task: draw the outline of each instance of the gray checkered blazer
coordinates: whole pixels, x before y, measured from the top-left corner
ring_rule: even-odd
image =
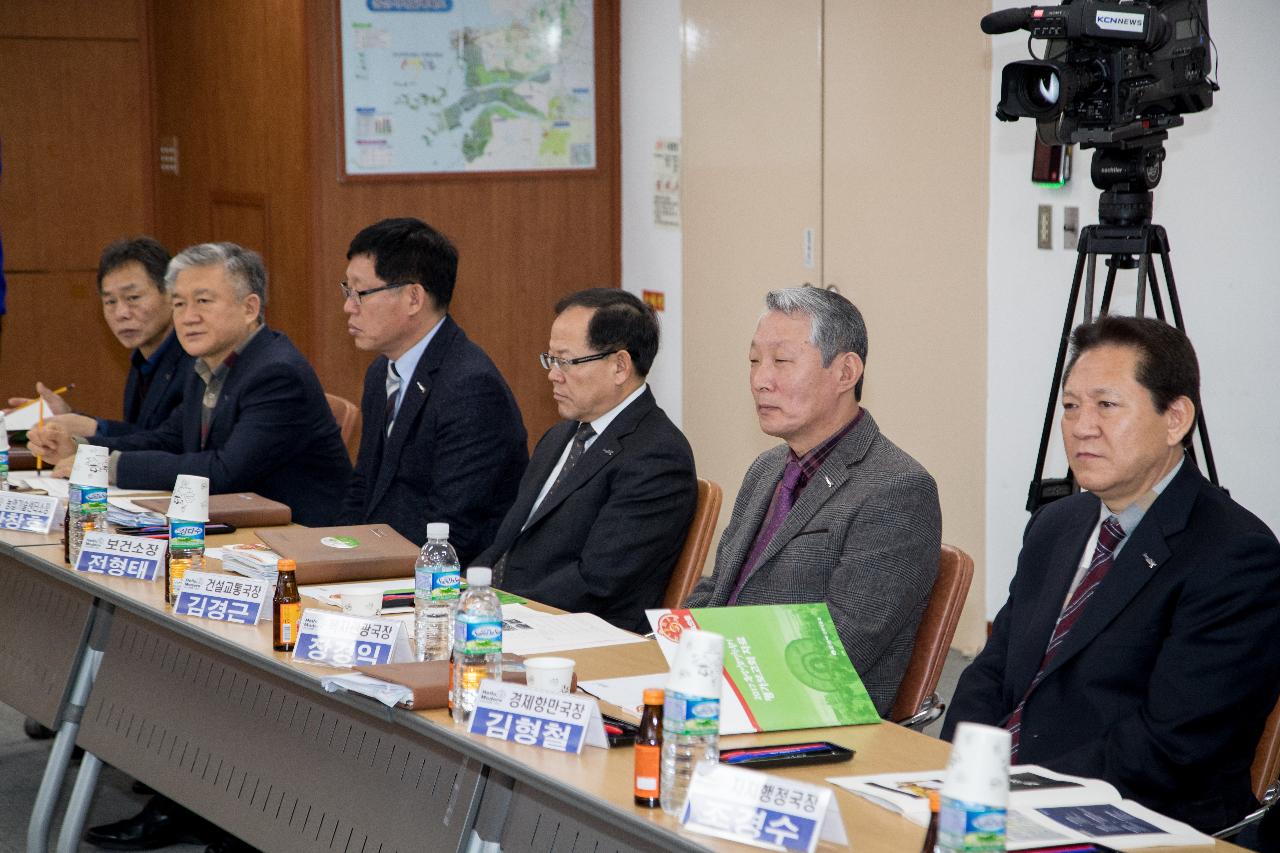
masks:
[[[941,515],[936,482],[922,466],[882,435],[867,411],[811,479],[751,573],[737,600],[738,605],[826,602],[849,657],[882,715],[890,709],[912,653],[915,633],[936,576],[941,540]],[[784,443],[757,457],[745,476],[728,525],[719,543],[713,575],[702,579],[684,603],[686,607],[724,606],[734,587],[786,464],[788,449]]]

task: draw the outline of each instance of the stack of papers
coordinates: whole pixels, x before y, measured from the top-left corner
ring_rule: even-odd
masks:
[[[260,543],[226,545],[219,549],[223,568],[251,578],[265,580],[274,586],[277,576],[277,564],[281,556]]]
[[[8,476],[11,484],[20,484],[19,488],[42,491],[50,496],[68,499],[70,484],[67,479],[54,477],[47,471],[28,471],[10,471]],[[164,493],[154,489],[126,489],[114,486],[108,486],[108,497],[135,495],[154,495]]]
[[[167,517],[160,513],[148,510],[122,497],[108,498],[108,520],[111,524],[121,527],[167,527],[168,523]]]
[[[407,707],[412,704],[413,690],[406,686],[389,682],[363,674],[353,672],[338,675],[322,677],[321,682],[323,688],[328,692],[347,691],[369,696],[391,708],[401,703]]]
[[[1126,850],[1150,847],[1212,845],[1214,840],[1189,826],[1122,797],[1116,789],[1102,780],[1068,776],[1033,764],[1011,767],[1006,846],[1012,851],[1090,841]],[[945,771],[830,777],[826,780],[885,808],[895,811],[920,826],[927,826],[930,816],[927,791],[941,788]]]

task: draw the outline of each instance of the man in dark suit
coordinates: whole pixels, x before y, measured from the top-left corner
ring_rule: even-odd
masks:
[[[622,290],[596,288],[569,295],[556,304],[548,352],[541,355],[563,423],[550,428],[536,446],[514,505],[504,519],[494,544],[475,563],[495,566],[495,586],[572,612],[591,612],[626,630],[647,631],[644,609],[659,606],[695,508],[697,488],[692,452],[686,439],[656,403],[644,379],[658,351],[659,329],[655,312],[635,296]]]
[[[873,418],[860,404],[867,347],[866,326],[858,309],[840,294],[810,287],[771,291],[750,348],[750,382],[762,431],[786,442],[760,455],[748,470],[718,548],[713,575],[702,580],[683,604],[687,607],[825,602],[850,659],[881,715],[891,708],[912,652],[916,630],[931,591],[939,560],[941,520],[936,483],[923,467],[881,434]]]
[[[312,367],[282,333],[267,328],[261,320],[267,293],[267,274],[258,255],[229,242],[189,247],[171,261],[166,277],[179,343],[197,361],[187,378],[183,404],[155,429],[96,439],[111,450],[110,482],[125,488],[171,489],[178,473],[209,477],[211,493],[253,491],[291,506],[296,522],[313,526],[329,525],[337,516],[352,469],[334,417]],[[75,443],[63,428],[49,425],[31,432],[31,450],[58,461],[74,456]]]
[[[60,424],[73,436],[106,437],[156,428],[182,403],[183,389],[192,361],[179,344],[173,330],[171,305],[163,282],[170,255],[162,245],[148,236],[114,242],[102,250],[97,275],[97,289],[106,323],[121,344],[132,351],[130,368],[125,385],[122,418],[114,420],[73,413],[67,401],[38,382],[37,391],[55,416],[45,421]],[[25,399],[13,398],[9,405],[25,404]]]
[[[1258,805],[1251,794],[1250,767],[1264,722],[1280,691],[1280,544],[1265,524],[1204,479],[1186,453],[1199,404],[1199,371],[1192,345],[1180,331],[1152,318],[1105,317],[1076,329],[1063,386],[1062,430],[1071,471],[1086,492],[1048,504],[1031,517],[1007,601],[995,619],[987,645],[960,679],[942,735],[949,738],[960,721],[1007,727],[1013,736],[1015,762],[1040,764],[1066,773],[1106,779],[1126,796],[1205,831],[1222,829]]]
[[[492,542],[499,524],[513,502],[528,459],[527,437],[516,400],[493,362],[447,314],[455,283],[458,253],[446,237],[416,218],[386,219],[364,229],[351,241],[343,290],[348,329],[359,349],[380,353],[366,373],[362,404],[363,425],[358,460],[342,511],[345,524],[384,522],[421,546],[428,522],[448,522],[451,542],[464,565]]]

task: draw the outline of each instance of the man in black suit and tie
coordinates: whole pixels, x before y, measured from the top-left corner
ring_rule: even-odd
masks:
[[[379,353],[367,371],[361,407],[363,428],[355,472],[343,506],[344,523],[386,523],[421,546],[429,522],[448,522],[451,542],[464,565],[492,541],[502,518],[513,501],[528,459],[527,438],[518,405],[496,366],[447,313],[454,289],[458,255],[448,238],[416,218],[385,219],[362,230],[351,242],[342,290],[349,331],[358,349]]]
[[[1280,692],[1280,544],[1266,525],[1202,476],[1186,452],[1199,404],[1199,371],[1194,351],[1184,333],[1153,318],[1107,317],[1075,329],[1063,386],[1062,434],[1075,481],[1089,491],[1045,505],[1029,521],[1008,600],[997,616],[987,646],[961,676],[942,735],[949,739],[959,721],[1005,726],[1012,734],[1015,763],[1040,764],[1065,773],[1105,779],[1130,798],[1208,832],[1224,828],[1258,805],[1251,794],[1250,767],[1264,723]]]
[[[173,330],[171,305],[163,283],[170,255],[160,243],[148,236],[113,242],[102,251],[97,274],[97,289],[106,323],[120,344],[132,351],[124,393],[122,418],[115,420],[74,413],[65,399],[37,382],[37,390],[54,416],[45,422],[59,424],[73,436],[106,437],[156,428],[182,403],[183,388],[193,360],[180,345]],[[29,402],[21,397],[9,400],[11,406]]]
[[[556,304],[548,352],[541,355],[560,415],[567,420],[549,429],[535,449],[514,504],[503,521],[494,544],[475,563],[495,566],[495,586],[573,612],[591,612],[626,630],[647,631],[644,609],[659,606],[696,505],[697,486],[692,452],[686,439],[657,405],[645,379],[659,348],[659,325],[654,310],[632,294],[616,289],[594,288],[569,295]]]

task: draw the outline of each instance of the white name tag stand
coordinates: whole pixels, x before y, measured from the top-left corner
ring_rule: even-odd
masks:
[[[682,823],[689,830],[765,849],[813,852],[820,839],[847,846],[847,837],[837,804],[829,787],[809,784],[748,769],[717,764],[710,767],[700,767],[693,775]]]
[[[572,694],[548,692],[509,682],[485,679],[479,687],[477,706],[468,731],[501,740],[535,746],[556,751],[580,754],[585,745],[609,748],[597,702],[593,697]]]
[[[298,636],[293,654],[293,660],[345,668],[360,665],[370,665],[414,661],[403,622],[350,616],[329,611],[307,609],[300,620]]]
[[[231,575],[192,571],[184,573],[174,609],[176,614],[192,616],[236,624],[255,625],[262,619],[270,620],[270,597],[272,589],[265,580],[249,579]]]
[[[86,532],[75,567],[75,571],[147,581],[152,581],[161,573],[168,544],[162,540],[96,531]]]
[[[11,492],[0,493],[0,529],[16,530],[42,534],[48,534],[55,519],[60,518],[59,499],[55,497],[36,495],[22,495]]]

